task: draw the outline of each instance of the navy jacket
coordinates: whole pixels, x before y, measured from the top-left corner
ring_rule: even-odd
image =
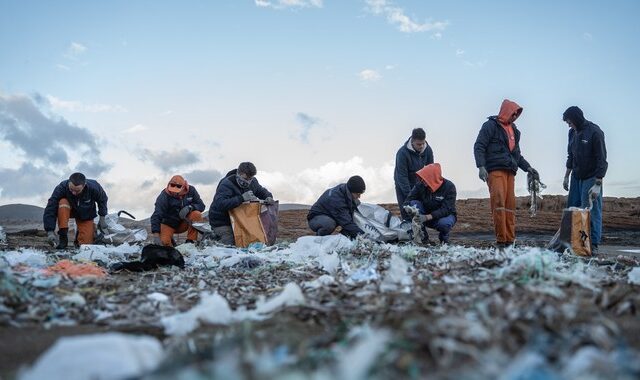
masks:
[[[241,195],[247,191],[253,191],[254,195],[260,199],[263,200],[269,197],[273,197],[271,193],[265,188],[261,186],[255,177],[248,188],[244,189],[239,186],[234,175],[229,175],[218,184],[215,195],[209,210],[209,222],[212,227],[231,226],[231,220],[228,211],[239,206],[245,201]]]
[[[190,205],[194,210],[202,212],[205,208],[205,206],[195,187],[189,184],[189,190],[182,199],[177,198],[170,195],[164,190],[157,197],[154,211],[150,219],[152,233],[159,233],[161,229],[160,225],[164,224],[175,229],[180,225],[183,220],[179,218],[179,212],[182,208]]]
[[[508,140],[507,134],[503,127],[497,122],[497,116],[491,116],[482,126],[474,145],[474,154],[477,168],[484,166],[488,172],[496,170],[508,170],[516,174],[519,167],[524,171],[528,171],[531,166],[522,155],[520,149],[519,144],[521,132],[512,124],[515,140],[515,147],[513,151],[509,151]]]
[[[603,178],[607,171],[608,167],[604,133],[597,125],[587,120],[583,124],[575,130],[571,127],[568,137],[568,154],[566,167],[572,170],[574,176],[579,179],[586,179],[594,177],[599,178]]]
[[[408,195],[413,187],[416,183],[416,177],[415,173],[426,165],[434,163],[434,157],[432,149],[428,144],[423,152],[419,153],[414,150],[409,148],[411,138],[397,151],[394,174],[394,178],[396,189],[399,189],[404,196]]]
[[[336,224],[342,227],[342,232],[351,238],[355,238],[359,234],[365,233],[355,223],[353,219],[353,215],[357,207],[356,203],[347,187],[346,183],[340,184],[330,189],[326,190],[311,208],[307,216],[307,220],[311,220],[314,217],[320,215],[327,215],[336,221]]]
[[[62,181],[54,190],[46,205],[43,216],[43,222],[45,231],[55,231],[58,209],[58,204],[61,199],[66,198],[70,204],[72,211],[72,217],[78,220],[83,221],[94,219],[97,215],[106,216],[108,212],[107,207],[107,202],[108,198],[105,192],[101,186],[97,181],[91,179],[87,179],[85,189],[77,196],[73,195],[70,191],[68,186],[69,180]],[[98,209],[96,214],[96,204]]]
[[[416,184],[406,199],[405,205],[409,205],[410,201],[415,200],[419,201],[423,204],[426,214],[431,214],[435,220],[451,215],[457,215],[455,204],[457,195],[455,185],[450,181],[444,178],[444,181],[437,191],[433,192],[420,181]]]

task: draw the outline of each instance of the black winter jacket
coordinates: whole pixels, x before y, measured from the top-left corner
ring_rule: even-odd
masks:
[[[342,233],[351,238],[355,238],[359,234],[365,233],[355,223],[353,219],[353,215],[357,207],[356,203],[347,187],[346,183],[340,184],[332,188],[325,191],[311,208],[307,216],[307,221],[318,215],[327,215],[336,221],[336,224],[342,227]]]
[[[496,170],[508,170],[516,174],[519,167],[524,171],[528,171],[531,166],[521,154],[519,143],[521,134],[514,123],[512,125],[515,138],[515,147],[513,151],[509,151],[508,138],[507,133],[497,120],[497,116],[491,116],[482,126],[474,145],[474,157],[478,168],[484,166],[488,172]]]
[[[571,127],[568,137],[568,155],[566,165],[567,169],[572,169],[574,176],[579,179],[586,179],[594,177],[599,178],[603,178],[606,174],[608,167],[604,132],[595,124],[587,120],[583,124],[575,130]]]
[[[83,221],[94,219],[97,215],[106,216],[108,212],[107,207],[107,202],[108,198],[105,192],[101,186],[97,181],[91,179],[87,179],[85,189],[77,196],[73,195],[70,191],[68,186],[69,180],[62,181],[54,190],[46,205],[43,216],[43,222],[45,231],[51,231],[55,230],[58,210],[58,202],[64,198],[69,201],[72,211],[72,217],[78,220]],[[96,214],[96,204],[98,209]]]
[[[419,181],[414,187],[406,199],[405,205],[408,205],[410,201],[415,200],[422,202],[425,209],[426,214],[431,214],[435,220],[451,215],[457,215],[455,203],[457,194],[455,185],[450,181],[446,179],[436,192],[432,192],[429,188]]]
[[[245,201],[241,195],[247,191],[253,191],[255,196],[262,200],[274,196],[267,189],[261,186],[255,177],[248,188],[243,189],[238,184],[235,175],[229,175],[218,184],[215,195],[210,207],[208,216],[211,227],[230,226],[231,222],[228,211],[239,206]]]
[[[400,190],[402,194],[406,197],[416,183],[416,172],[421,169],[426,165],[434,163],[434,157],[432,149],[428,144],[423,152],[419,153],[412,149],[409,149],[411,138],[397,151],[394,174],[395,187]]]
[[[164,189],[158,196],[155,203],[155,209],[150,219],[152,233],[159,233],[161,229],[160,225],[164,224],[175,229],[181,224],[182,220],[179,216],[179,212],[183,207],[192,206],[193,210],[203,212],[205,208],[205,206],[199,194],[194,186],[189,185],[189,192],[181,199],[171,196]]]

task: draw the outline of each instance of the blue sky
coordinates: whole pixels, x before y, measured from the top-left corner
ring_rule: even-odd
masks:
[[[496,113],[504,97],[516,101],[525,109],[518,123],[523,135],[521,146],[525,157],[538,169],[550,193],[562,193],[567,128],[560,116],[569,105],[580,105],[588,119],[600,125],[606,134],[610,168],[603,187],[608,196],[640,196],[639,149],[635,148],[640,136],[633,112],[640,94],[640,76],[636,68],[640,55],[639,1],[445,1],[302,1],[161,1],[0,1],[0,204],[19,202],[44,204],[54,185],[80,167],[107,187],[112,207],[150,213],[155,197],[173,173],[184,173],[209,204],[219,176],[246,159],[257,164],[260,181],[283,202],[312,203],[325,188],[359,173],[369,183],[364,202],[394,202],[392,173],[395,153],[415,127],[422,126],[446,177],[454,181],[461,197],[488,197],[486,186],[478,179],[472,153],[472,144],[485,118]],[[525,195],[525,175],[517,176],[517,194]]]

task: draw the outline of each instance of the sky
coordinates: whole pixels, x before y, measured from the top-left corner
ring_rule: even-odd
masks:
[[[126,209],[146,218],[153,210],[154,201],[173,174],[182,174],[196,187],[208,208],[220,177],[243,161],[251,161],[258,167],[258,180],[282,202],[312,204],[326,188],[345,181],[352,175],[361,175],[368,185],[363,202],[395,202],[393,175],[395,154],[416,127],[422,127],[446,178],[455,182],[459,198],[488,197],[487,186],[479,180],[473,157],[473,143],[484,120],[498,111],[503,98],[514,100],[525,109],[518,121],[522,152],[548,186],[544,194],[562,194],[568,127],[562,120],[563,111],[574,104],[582,108],[586,118],[598,124],[606,135],[609,169],[603,185],[605,196],[640,197],[639,130],[633,111],[640,99],[639,1],[556,1],[280,0],[177,1],[34,1],[0,0],[0,204],[25,203],[44,206],[55,185],[78,170],[99,181],[108,193],[110,210]],[[516,178],[516,194],[526,195],[526,176],[522,171]]]

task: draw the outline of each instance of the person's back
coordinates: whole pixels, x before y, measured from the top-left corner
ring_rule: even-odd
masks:
[[[341,233],[351,238],[355,238],[358,235],[364,233],[355,223],[353,219],[353,215],[359,203],[359,198],[364,192],[366,187],[363,179],[359,176],[352,176],[347,183],[340,184],[330,189],[326,190],[314,204],[309,211],[307,218],[309,226],[317,235],[322,236],[331,234],[338,225],[342,228]]]

